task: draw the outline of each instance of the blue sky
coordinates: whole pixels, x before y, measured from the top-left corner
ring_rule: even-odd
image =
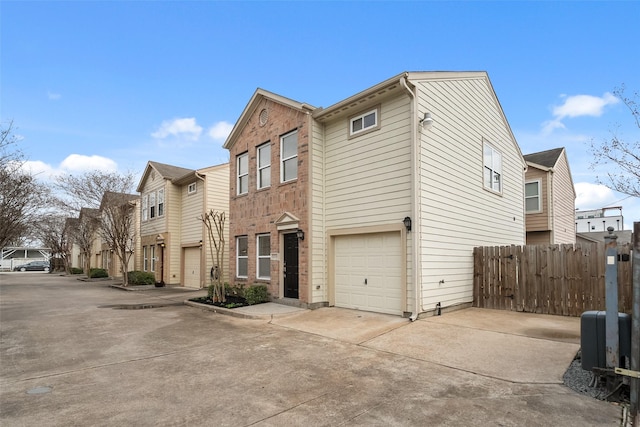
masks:
[[[0,8],[0,121],[12,120],[31,166],[44,179],[51,174],[97,168],[141,173],[148,159],[194,169],[228,161],[228,154],[221,145],[257,87],[319,107],[326,107],[404,71],[487,71],[523,154],[565,146],[578,193],[577,207],[583,209],[623,205],[626,225],[640,220],[640,201],[594,185],[597,172],[590,170],[589,141],[606,139],[617,126],[627,140],[640,138],[629,111],[609,94],[623,83],[629,92],[640,89],[640,65],[637,24],[640,20],[640,1],[580,2],[508,2],[454,1],[344,2],[82,1],[1,1]]]

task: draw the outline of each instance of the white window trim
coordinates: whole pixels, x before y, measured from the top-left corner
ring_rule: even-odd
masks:
[[[256,172],[256,185],[257,189],[262,189],[267,188],[271,186],[271,180],[267,183],[261,186],[260,176],[260,172],[265,169],[271,169],[271,145],[269,141],[257,147]],[[261,154],[261,150],[266,149],[264,148],[269,148],[269,156],[268,161],[269,159],[268,165],[260,167]]]
[[[247,184],[247,191],[243,192],[239,192],[241,191],[241,187],[240,183],[242,178],[246,176],[247,176],[247,182],[248,180],[249,170],[248,157],[248,153],[244,153],[237,156],[236,171],[237,178],[236,182],[237,188],[237,195],[241,195],[249,193],[248,192],[248,181]],[[240,163],[242,158],[246,158],[247,165],[247,169],[246,173],[241,174],[240,171]]]
[[[285,171],[284,168],[285,161],[296,159],[297,163],[299,141],[297,141],[296,146],[296,151],[295,155],[284,158],[283,152],[284,150],[283,140],[287,137],[296,133],[297,135],[298,131],[297,129],[280,136],[280,183],[291,182],[297,180],[298,176],[298,172],[296,172],[296,177],[285,181],[284,176]]]
[[[148,266],[149,268],[148,261],[148,248],[147,246],[143,246],[143,271],[148,271]]]
[[[267,255],[260,255],[260,237],[268,237],[270,240],[270,234],[260,234],[256,236],[256,279],[269,280],[271,279],[269,270],[269,276],[260,276],[260,259],[266,259],[271,260],[270,250]]]
[[[541,213],[542,211],[542,182],[539,178],[535,180],[525,181],[525,213],[529,214],[532,213]],[[531,184],[533,183],[537,183],[538,190],[538,194],[535,196],[527,196],[526,193],[526,186],[527,184]],[[536,210],[527,210],[526,207],[526,200],[529,199],[534,198],[534,197],[538,199],[538,209]]]
[[[497,149],[491,144],[488,141],[484,140],[482,150],[482,180],[484,189],[497,194],[503,194],[504,180],[502,161],[503,157],[502,152]],[[488,168],[491,172],[491,180],[492,184],[489,188],[486,184],[484,176],[486,166],[485,161],[485,147],[489,147],[492,151],[492,161],[495,154],[499,155],[500,161],[499,167],[499,171],[497,170],[496,165],[492,163],[490,168]],[[500,178],[499,185],[499,189],[497,190],[493,188],[493,177],[495,172],[499,172]]]
[[[353,116],[349,118],[349,129],[348,133],[349,137],[353,137],[357,136],[376,130],[380,128],[380,105],[373,108],[357,115]],[[376,114],[375,115],[375,122],[372,126],[364,127],[364,118],[372,113]],[[353,132],[353,123],[358,119],[362,119],[363,123],[362,129]]]
[[[248,252],[246,256],[241,256],[239,253],[239,240],[242,239],[247,239],[247,250],[248,248],[248,236],[237,236],[236,239],[236,278],[248,278]],[[247,259],[247,275],[240,275],[239,272],[239,259]]]
[[[156,213],[157,217],[161,217],[164,216],[164,212],[166,207],[165,202],[165,193],[164,189],[160,189],[157,193],[156,199],[157,205]],[[162,206],[162,212],[160,209],[161,204]]]
[[[197,193],[197,182],[192,182],[194,183],[190,183],[187,188],[187,194],[189,195]]]
[[[155,245],[151,245],[150,248],[150,257],[151,261],[150,270],[151,272],[155,272],[156,265],[157,259],[155,254],[156,250],[156,246]]]

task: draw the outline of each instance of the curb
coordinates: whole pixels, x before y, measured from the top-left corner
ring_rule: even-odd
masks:
[[[271,317],[271,315],[253,315],[240,312],[234,310],[221,307],[214,306],[207,304],[198,303],[193,301],[185,300],[184,303],[186,305],[220,314],[228,315],[234,317],[253,320],[266,319]]]

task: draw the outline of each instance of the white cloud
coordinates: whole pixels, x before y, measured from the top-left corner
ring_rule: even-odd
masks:
[[[99,170],[109,172],[113,172],[117,171],[117,163],[108,158],[96,155],[88,156],[76,154],[72,154],[65,158],[60,165],[60,169],[69,172],[81,172],[93,170]]]
[[[195,118],[181,118],[168,121],[163,121],[158,130],[152,133],[151,136],[158,139],[166,139],[168,136],[183,137],[190,140],[197,140],[201,135],[203,128],[197,124]]]
[[[233,128],[233,125],[224,121],[222,121],[215,124],[209,129],[208,134],[212,139],[217,140],[225,140],[228,136]]]
[[[23,170],[28,173],[35,176],[40,179],[50,179],[54,174],[55,176],[55,171],[53,167],[41,161],[26,161],[22,166]]]
[[[619,102],[619,99],[607,91],[602,97],[587,95],[576,95],[565,97],[563,105],[554,106],[552,111],[553,119],[546,121],[542,124],[542,135],[548,135],[556,129],[564,129],[566,125],[561,121],[566,118],[572,118],[585,116],[600,117],[603,113],[606,106],[613,105]]]
[[[618,103],[619,99],[607,91],[602,97],[598,97],[589,95],[577,95],[567,97],[563,105],[553,107],[553,114],[555,118],[560,119],[567,117],[572,117],[589,116],[598,117],[602,115],[604,108],[608,105],[612,105]]]
[[[61,98],[61,94],[57,93],[54,93],[50,91],[47,91],[47,96],[49,100],[58,100]]]
[[[597,209],[608,206],[610,204],[616,201],[616,194],[610,189],[603,185],[584,182],[579,182],[574,184],[576,195],[575,205],[577,209],[582,210]]]

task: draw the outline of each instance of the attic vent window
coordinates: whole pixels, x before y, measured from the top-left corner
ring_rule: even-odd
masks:
[[[268,110],[266,109],[262,109],[259,115],[259,120],[260,126],[264,126],[267,123],[268,119]]]

